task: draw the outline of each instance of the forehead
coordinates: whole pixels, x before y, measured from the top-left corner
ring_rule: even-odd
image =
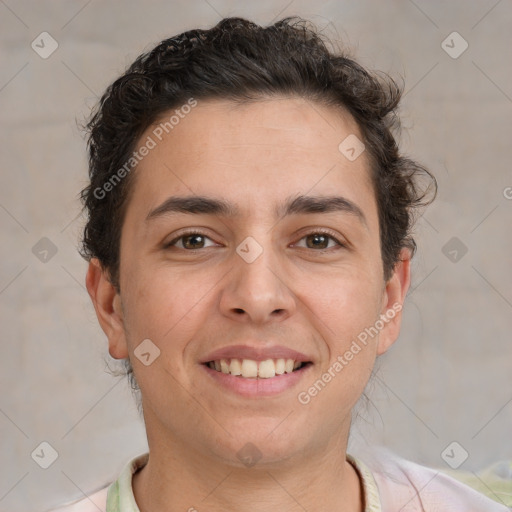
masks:
[[[137,166],[133,202],[148,213],[170,195],[198,195],[222,198],[233,203],[239,216],[277,212],[283,199],[297,194],[328,195],[342,195],[356,204],[372,201],[373,193],[367,156],[364,152],[352,162],[340,150],[340,145],[348,136],[362,139],[359,128],[351,116],[341,109],[334,109],[300,98],[272,98],[241,104],[226,100],[198,101],[196,106],[180,113],[178,108],[166,113],[147,129],[139,141],[138,147],[150,140],[152,148]],[[361,208],[375,208],[372,203]]]

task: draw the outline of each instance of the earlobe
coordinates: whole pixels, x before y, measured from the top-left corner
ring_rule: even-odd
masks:
[[[91,258],[86,277],[86,287],[93,303],[100,326],[107,336],[109,343],[109,352],[112,357],[118,359],[128,358],[128,352],[125,334],[122,309],[120,296],[115,288],[109,280],[108,272],[103,269],[97,258]]]
[[[381,355],[389,349],[399,336],[402,316],[402,311],[403,305],[410,283],[410,272],[411,252],[408,248],[403,248],[400,253],[400,259],[395,266],[392,276],[386,284],[385,290],[383,296],[383,307],[381,311],[381,317],[385,325],[380,334],[377,349],[377,355]]]

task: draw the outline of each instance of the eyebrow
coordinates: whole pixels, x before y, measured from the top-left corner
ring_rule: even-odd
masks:
[[[161,217],[180,213],[213,215],[229,217],[235,217],[241,215],[238,207],[221,199],[212,198],[204,196],[171,196],[147,214],[146,221]],[[361,208],[351,201],[341,196],[309,196],[301,195],[295,198],[290,197],[279,207],[274,212],[277,217],[282,217],[300,214],[343,212],[354,216],[367,227],[367,220]]]

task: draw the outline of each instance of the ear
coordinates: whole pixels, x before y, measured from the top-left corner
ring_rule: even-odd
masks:
[[[94,306],[98,320],[102,329],[108,337],[109,345],[109,352],[112,357],[116,359],[128,358],[128,350],[126,341],[121,303],[121,299],[115,288],[111,283],[107,271],[103,269],[97,258],[91,258],[86,277],[86,286]]]
[[[383,296],[383,303],[381,313],[381,318],[385,324],[379,335],[379,339],[377,347],[377,355],[381,355],[387,351],[399,336],[402,316],[402,311],[403,305],[410,283],[410,272],[411,252],[408,248],[403,248],[400,253],[400,260],[396,263],[393,274],[386,284]]]

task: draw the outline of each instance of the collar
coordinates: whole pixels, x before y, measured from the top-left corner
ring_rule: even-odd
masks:
[[[146,465],[149,459],[149,453],[144,453],[129,461],[125,466],[116,481],[111,484],[108,490],[106,512],[140,512],[134,497],[132,485],[132,480],[133,474]],[[365,507],[364,512],[382,512],[378,489],[373,475],[370,470],[363,462],[347,453],[346,459],[355,468],[359,475],[362,483]]]

